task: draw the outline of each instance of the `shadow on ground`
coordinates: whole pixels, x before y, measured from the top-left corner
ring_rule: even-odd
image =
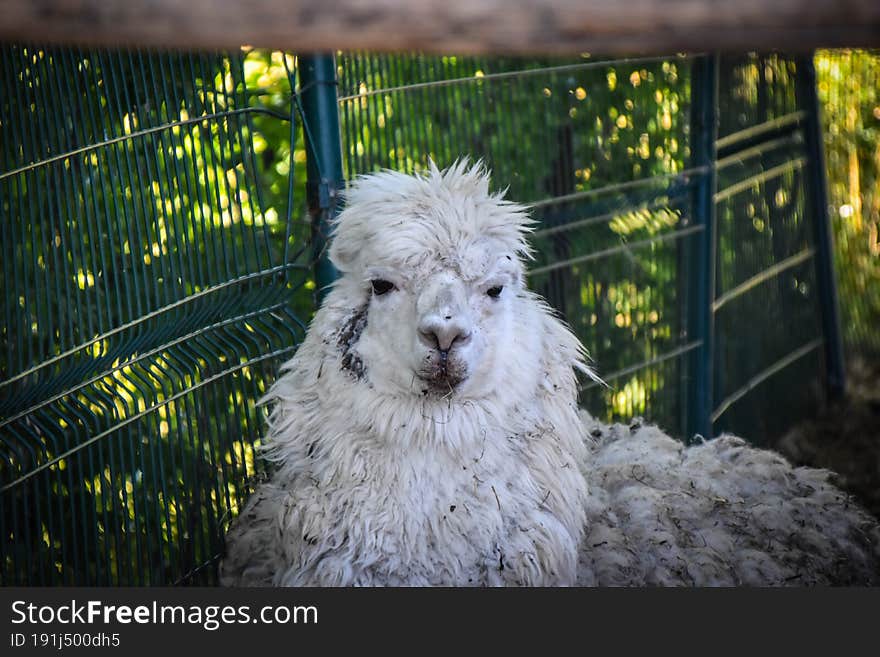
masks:
[[[880,358],[869,362],[858,358],[848,364],[847,394],[843,399],[832,403],[815,419],[798,425],[783,436],[775,447],[795,464],[825,468],[835,473],[834,482],[859,500],[861,504],[880,519]]]

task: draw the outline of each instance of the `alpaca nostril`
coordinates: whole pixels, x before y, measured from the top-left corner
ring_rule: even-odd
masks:
[[[431,323],[419,329],[418,334],[420,342],[428,348],[448,353],[454,346],[461,346],[470,340],[471,333],[458,323],[442,321]]]
[[[428,330],[419,330],[419,337],[420,341],[428,347],[432,349],[440,349],[438,336],[432,331]]]
[[[455,346],[461,346],[467,342],[470,338],[470,334],[456,329],[440,331],[434,334],[438,350],[443,354],[447,354]]]

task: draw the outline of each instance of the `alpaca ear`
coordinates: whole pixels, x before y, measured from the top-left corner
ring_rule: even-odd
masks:
[[[328,252],[329,258],[333,265],[341,272],[350,272],[355,269],[360,251],[352,240],[341,239],[337,236],[332,239]]]

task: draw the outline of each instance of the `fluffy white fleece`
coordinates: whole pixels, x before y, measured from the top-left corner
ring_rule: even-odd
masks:
[[[699,586],[880,585],[880,531],[877,521],[828,481],[828,471],[793,467],[775,452],[752,448],[742,439],[728,434],[687,448],[654,426],[642,426],[638,419],[629,426],[601,424],[584,415],[592,439],[584,471],[589,487],[586,530],[580,552],[579,585],[694,585]]]
[[[275,464],[271,479],[258,488],[229,529],[220,580],[226,585],[567,585],[880,583],[880,532],[876,522],[827,482],[826,472],[791,468],[782,458],[729,436],[687,449],[654,427],[606,427],[578,411],[575,368],[587,372],[582,346],[544,302],[521,285],[529,220],[524,209],[490,193],[486,171],[463,164],[417,177],[388,172],[362,177],[348,190],[347,206],[338,219],[331,257],[342,275],[316,315],[305,340],[266,397],[272,408],[264,456]],[[436,315],[460,318],[459,337],[440,361],[417,327]],[[391,293],[370,290],[376,278],[394,284]]]

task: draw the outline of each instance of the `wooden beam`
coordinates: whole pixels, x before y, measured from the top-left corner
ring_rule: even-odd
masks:
[[[648,53],[713,50],[784,49],[804,50],[819,47],[880,47],[880,0],[613,0],[0,0],[0,40],[83,45],[156,47],[180,49],[227,49],[247,45],[303,52],[342,49],[475,53]]]

